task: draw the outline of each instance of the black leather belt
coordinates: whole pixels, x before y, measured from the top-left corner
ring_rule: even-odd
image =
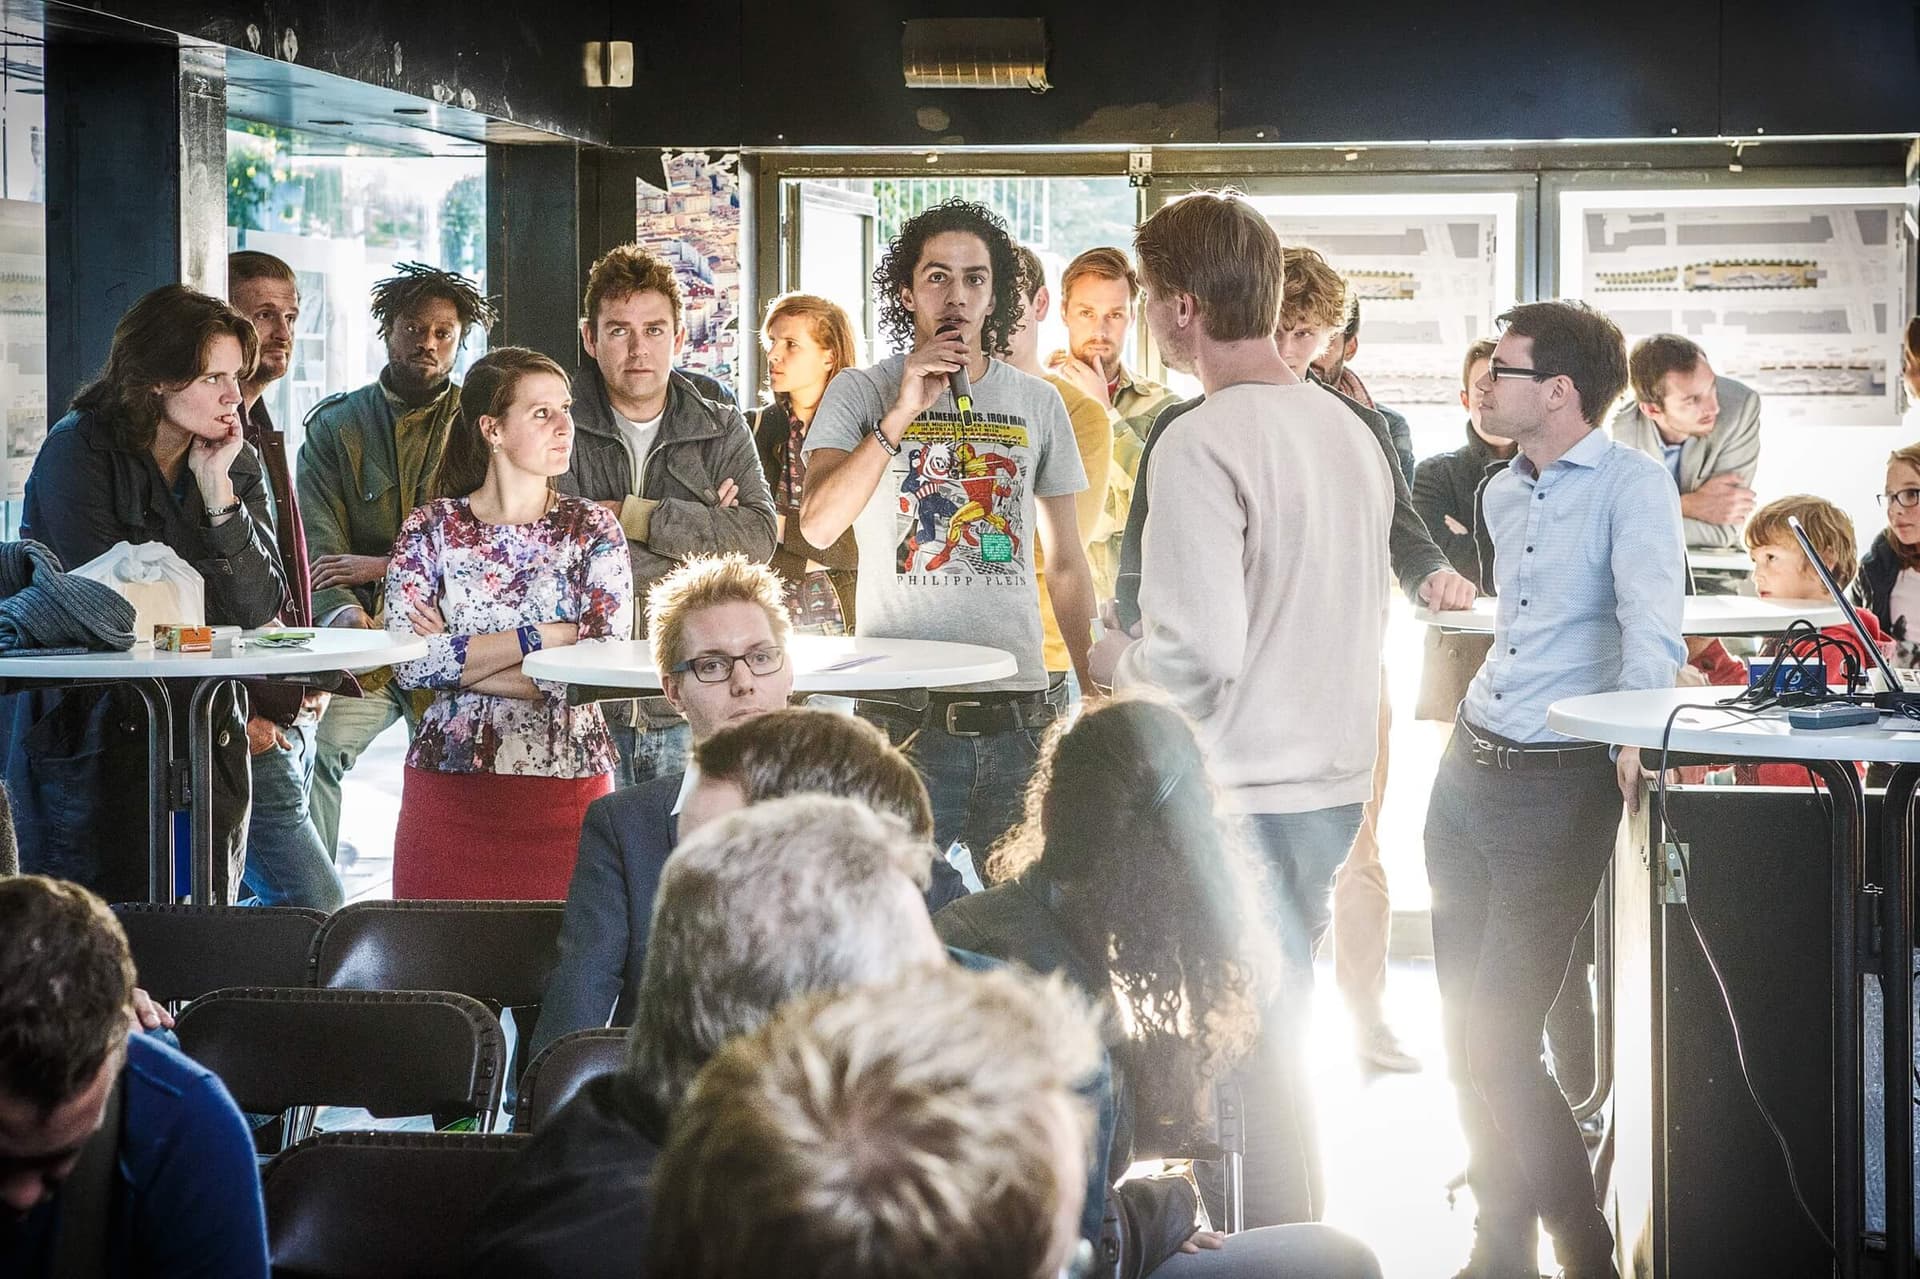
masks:
[[[1019,730],[1044,728],[1057,720],[1060,711],[1049,699],[1049,691],[1007,693],[928,693],[909,701],[864,697],[858,703],[865,710],[913,724],[917,728],[936,728],[952,736],[975,737]]]
[[[1605,760],[1605,745],[1600,743],[1576,743],[1560,746],[1512,742],[1476,728],[1462,715],[1456,715],[1456,724],[1462,744],[1476,765],[1506,771],[1529,771],[1592,767]]]

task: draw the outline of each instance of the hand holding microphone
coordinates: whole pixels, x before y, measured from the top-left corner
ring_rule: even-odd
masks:
[[[972,402],[969,371],[966,362],[959,365],[948,373],[948,383],[964,426],[972,423]],[[959,336],[962,328],[957,322],[949,321],[938,328],[936,336]]]

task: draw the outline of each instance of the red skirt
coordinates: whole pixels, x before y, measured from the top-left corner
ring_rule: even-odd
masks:
[[[406,767],[394,851],[393,892],[396,899],[560,900],[566,897],[587,806],[614,789],[611,773],[578,779],[515,775],[443,773]]]

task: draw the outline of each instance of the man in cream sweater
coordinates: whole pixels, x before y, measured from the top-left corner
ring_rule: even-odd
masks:
[[[1277,931],[1288,967],[1249,1080],[1246,1224],[1268,1225],[1318,1216],[1318,1161],[1299,1074],[1296,1028],[1311,998],[1313,945],[1329,924],[1331,881],[1352,843],[1371,784],[1389,582],[1388,539],[1395,497],[1387,460],[1365,425],[1332,394],[1291,374],[1272,340],[1284,281],[1281,246],[1266,220],[1239,198],[1203,191],[1168,204],[1140,228],[1135,243],[1147,286],[1146,320],[1168,366],[1199,376],[1206,401],[1173,423],[1157,444],[1148,477],[1150,510],[1143,536],[1139,639],[1105,639],[1093,665],[1120,687],[1152,685],[1167,693],[1198,722],[1214,773],[1273,871]]]

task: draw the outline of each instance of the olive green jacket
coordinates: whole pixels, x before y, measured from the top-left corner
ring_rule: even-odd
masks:
[[[380,380],[358,390],[331,396],[317,404],[306,419],[306,436],[298,457],[297,484],[310,561],[331,553],[388,557],[406,515],[428,499],[427,489],[459,404],[459,385],[450,381],[444,392],[424,407],[399,414]],[[337,587],[313,592],[312,615],[318,624],[342,608],[357,604],[377,619],[383,610],[383,579],[352,588]]]

